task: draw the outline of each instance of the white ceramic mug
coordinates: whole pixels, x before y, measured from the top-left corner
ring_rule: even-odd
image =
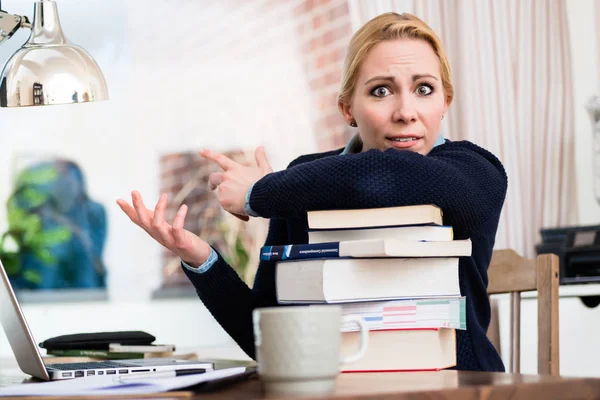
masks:
[[[362,318],[355,316],[342,316],[340,305],[312,305],[310,306],[285,306],[255,309],[253,313],[254,334],[259,377],[267,394],[305,395],[329,393],[335,389],[335,379],[340,371],[340,364],[354,362],[364,355],[368,346],[368,329]],[[340,349],[341,323],[355,322],[360,328],[359,349],[355,354],[341,358]]]

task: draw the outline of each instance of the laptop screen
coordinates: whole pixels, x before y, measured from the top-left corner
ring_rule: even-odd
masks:
[[[49,380],[50,378],[44,364],[43,360],[20,307],[5,270],[0,259],[0,322],[20,368],[23,372],[41,379]]]

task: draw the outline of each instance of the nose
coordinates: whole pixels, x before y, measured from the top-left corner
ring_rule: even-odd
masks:
[[[417,118],[417,113],[416,106],[414,100],[410,94],[404,94],[404,93],[398,96],[396,104],[393,115],[392,115],[394,122],[401,122],[405,124],[408,124],[412,122],[416,122]]]

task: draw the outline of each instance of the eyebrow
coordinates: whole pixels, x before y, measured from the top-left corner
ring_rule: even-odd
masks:
[[[392,76],[376,76],[369,79],[365,82],[365,85],[373,81],[378,80],[388,81],[393,83],[394,81],[395,83],[395,78]],[[436,80],[438,80],[438,78],[430,74],[416,74],[412,76],[412,81],[414,82],[420,79],[427,77],[432,78]]]

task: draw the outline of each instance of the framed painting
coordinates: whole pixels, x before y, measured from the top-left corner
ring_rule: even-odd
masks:
[[[103,256],[107,233],[106,213],[103,205],[90,198],[87,191],[84,170],[72,160],[51,156],[32,156],[20,155],[14,158],[12,187],[6,203],[7,229],[0,238],[0,257],[15,290],[104,289],[106,284],[106,273]]]

